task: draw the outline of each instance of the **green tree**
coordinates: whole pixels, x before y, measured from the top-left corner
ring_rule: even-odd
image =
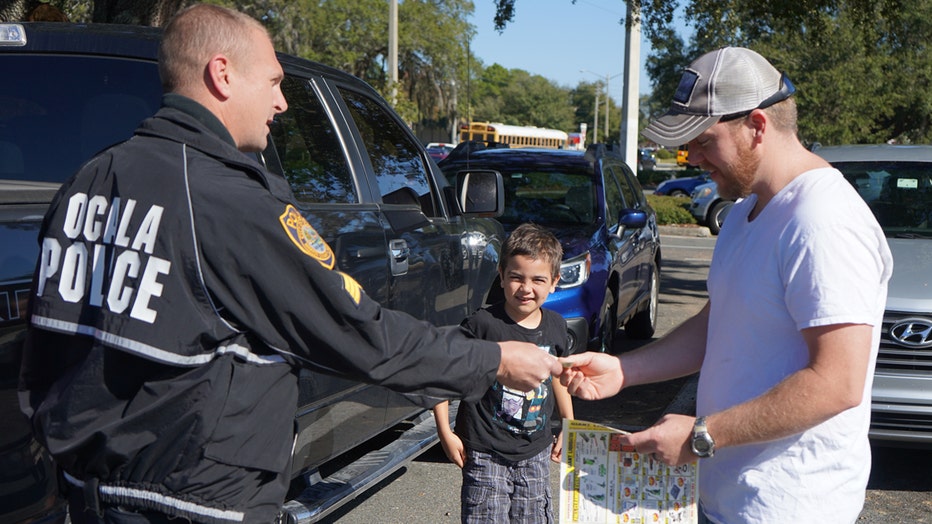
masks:
[[[777,0],[769,2],[754,0],[630,0],[653,50],[646,63],[653,90],[648,107],[651,116],[666,110],[678,83],[683,67],[704,52],[726,45],[750,47],[764,54],[779,68],[788,72],[798,89],[800,135],[804,141],[827,144],[896,141],[910,143],[929,142],[932,137],[932,57],[928,50],[932,37],[932,0]],[[496,28],[502,32],[515,15],[516,0],[496,0]],[[675,31],[674,17],[677,13],[686,13],[686,23],[696,30],[690,43],[683,43]]]
[[[194,3],[194,0],[0,0],[0,22],[25,20],[39,6],[45,4],[59,10],[72,22],[88,22],[134,24],[139,25],[162,26],[179,10]]]
[[[569,132],[576,128],[574,110],[571,104],[570,91],[557,85],[552,81],[520,69],[506,69],[497,63],[486,68],[473,80],[470,95],[470,121],[491,121],[514,125],[527,125],[558,129]]]

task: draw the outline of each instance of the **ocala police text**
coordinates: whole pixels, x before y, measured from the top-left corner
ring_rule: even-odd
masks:
[[[156,204],[150,207],[134,232],[130,229],[137,202],[130,198],[121,209],[121,198],[97,195],[90,198],[85,193],[77,193],[70,198],[62,230],[63,236],[73,242],[63,247],[58,239],[48,236],[43,239],[36,295],[42,296],[49,278],[61,271],[57,290],[63,300],[76,304],[89,294],[88,301],[92,306],[105,307],[118,315],[131,306],[130,317],[150,323],[155,321],[157,314],[150,306],[150,299],[161,296],[163,285],[158,280],[159,276],[170,274],[171,262],[152,255],[164,209]]]

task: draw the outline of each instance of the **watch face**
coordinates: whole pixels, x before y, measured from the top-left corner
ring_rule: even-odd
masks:
[[[714,442],[708,434],[701,433],[694,436],[692,440],[692,451],[701,458],[706,458],[711,457],[714,452]]]

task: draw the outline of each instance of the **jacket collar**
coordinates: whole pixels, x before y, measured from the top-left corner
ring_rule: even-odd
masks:
[[[162,107],[166,107],[176,109],[193,117],[217,137],[235,147],[237,146],[234,139],[227,129],[216,116],[201,104],[185,96],[173,93],[168,93],[163,96],[162,101]]]

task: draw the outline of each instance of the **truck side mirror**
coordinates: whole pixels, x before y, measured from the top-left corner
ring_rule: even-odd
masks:
[[[504,189],[502,176],[498,171],[490,170],[465,170],[456,173],[456,192],[458,204],[465,214],[486,217],[499,217],[504,211]]]

